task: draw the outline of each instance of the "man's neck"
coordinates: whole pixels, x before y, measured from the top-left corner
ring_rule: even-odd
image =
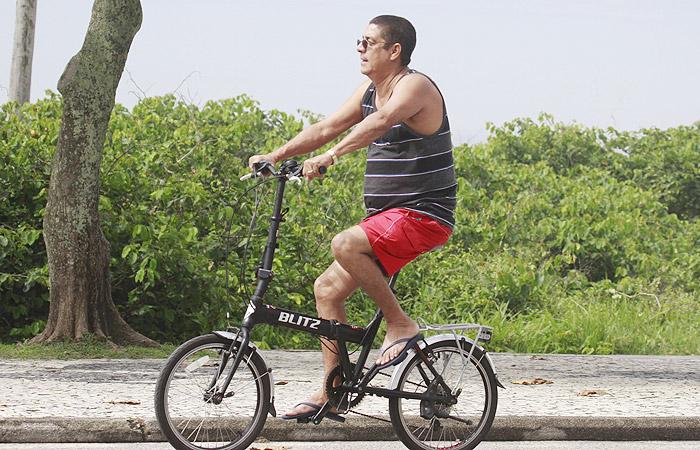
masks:
[[[370,77],[375,86],[377,96],[385,100],[390,96],[396,83],[405,72],[409,70],[407,66],[399,66],[388,72],[377,77]]]

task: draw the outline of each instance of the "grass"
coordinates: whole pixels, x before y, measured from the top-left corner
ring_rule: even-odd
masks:
[[[168,357],[177,346],[171,345],[163,345],[157,348],[151,348],[136,346],[112,346],[105,342],[99,342],[91,337],[85,337],[76,342],[66,342],[51,344],[27,345],[23,343],[11,344],[0,344],[0,358],[7,359],[58,359],[62,360],[75,359],[163,359]]]
[[[586,301],[580,298],[568,298],[551,303],[547,309],[515,314],[510,313],[503,309],[473,318],[477,321],[495,327],[494,339],[489,347],[491,351],[534,353],[607,354],[641,354],[700,355],[700,317],[697,301],[689,296],[659,303],[654,299],[620,297],[604,301]]]

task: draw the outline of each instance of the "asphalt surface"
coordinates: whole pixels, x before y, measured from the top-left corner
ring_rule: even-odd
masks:
[[[610,356],[491,354],[499,377],[506,389],[500,389],[497,415],[487,441],[539,441],[576,440],[599,441],[700,441],[700,356]],[[0,360],[0,443],[63,442],[151,442],[164,440],[155,421],[153,398],[155,382],[164,360]],[[269,417],[260,437],[271,441],[383,441],[396,439],[390,423],[351,413],[344,425],[326,420],[317,426]],[[305,399],[321,382],[321,357],[318,351],[264,351],[275,381],[275,405],[280,416],[288,408]],[[360,413],[386,419],[388,415],[387,400],[369,396],[355,409]],[[552,383],[528,385],[512,383],[542,379]]]

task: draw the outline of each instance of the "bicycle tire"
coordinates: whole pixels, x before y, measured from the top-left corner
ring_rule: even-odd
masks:
[[[460,353],[455,340],[451,339],[431,344],[422,351],[453,392],[460,389],[456,404],[449,405],[433,402],[392,397],[389,401],[389,411],[392,424],[397,435],[407,448],[414,450],[470,450],[477,446],[489,431],[495,415],[497,406],[497,382],[493,369],[484,352],[475,346],[469,358],[473,343],[461,340],[462,349]],[[420,354],[414,354],[399,370],[396,388],[403,391],[443,393],[441,389]],[[462,354],[469,360],[463,364]]]
[[[170,355],[157,380],[155,395],[155,412],[160,429],[173,447],[180,450],[214,449],[223,450],[244,450],[252,443],[264,426],[270,405],[271,384],[268,369],[262,357],[255,351],[248,352],[243,358],[226,392],[215,399],[205,392],[216,375],[223,353],[230,348],[231,341],[212,334],[195,337],[184,343]],[[229,370],[225,370],[215,386],[222,384]],[[230,356],[228,364],[232,363],[235,354]]]

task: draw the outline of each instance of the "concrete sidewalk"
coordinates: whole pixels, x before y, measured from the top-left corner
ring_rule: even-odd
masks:
[[[487,439],[496,440],[700,440],[700,356],[604,356],[492,354],[499,378],[507,389],[500,389],[497,417]],[[0,442],[118,442],[155,441],[163,439],[154,418],[153,398],[154,386],[163,360],[0,360]],[[380,440],[395,439],[390,423],[350,413],[345,425],[326,420],[318,426],[269,417],[261,436],[270,440]],[[278,414],[307,397],[320,384],[321,356],[318,351],[263,351],[273,371]],[[387,400],[369,396],[355,409],[361,413],[383,418],[388,418]],[[521,385],[513,381],[545,379],[552,384]]]

